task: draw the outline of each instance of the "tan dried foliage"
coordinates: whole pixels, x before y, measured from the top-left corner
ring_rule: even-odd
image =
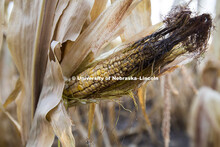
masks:
[[[198,94],[194,100],[192,105],[188,122],[188,131],[192,140],[192,146],[195,147],[207,147],[209,146],[216,147],[220,146],[220,139],[219,141],[220,135],[220,106],[219,108],[220,102],[220,94],[217,92],[207,87],[203,87],[199,90]]]

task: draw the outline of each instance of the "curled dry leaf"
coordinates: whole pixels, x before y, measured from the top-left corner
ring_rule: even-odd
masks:
[[[127,16],[131,9],[133,9],[136,4],[136,2],[132,0],[118,0],[109,7],[93,22],[89,25],[77,39],[73,45],[68,48],[66,48],[63,60],[62,59],[61,65],[63,70],[63,74],[68,77],[70,77],[73,73],[80,65],[80,64],[91,51],[95,56],[102,46],[107,43],[114,39],[113,37],[117,37],[114,35],[117,34],[120,29],[118,26],[119,26],[123,19]]]
[[[89,15],[93,5],[93,2],[90,2],[90,0],[70,0],[66,8],[64,10],[57,24],[55,34],[53,39],[62,43],[67,41],[68,40],[75,41],[77,37],[78,37],[85,22]]]
[[[39,14],[35,12],[39,12],[41,4],[40,1],[24,1],[18,0],[14,2],[14,6],[11,14],[7,32],[7,38],[8,46],[11,52],[12,58],[19,72],[22,86],[21,94],[16,98],[17,109],[18,121],[21,126],[21,132],[22,132],[21,136],[23,144],[26,142],[31,124],[33,113],[31,96],[32,98],[32,74],[33,76],[32,68],[34,64],[33,60],[34,56],[34,45],[35,43]],[[32,5],[34,7],[28,7]]]
[[[22,87],[20,79],[18,79],[16,83],[15,89],[14,89],[5,101],[3,105],[5,109],[11,102],[12,102],[16,99],[21,90]]]
[[[146,110],[146,95],[147,97],[146,92],[146,86],[148,85],[144,84],[138,89],[138,98],[141,108],[142,112],[144,116],[144,118],[147,124],[150,129],[151,131],[152,129],[152,125],[149,118],[147,113]]]
[[[75,146],[75,142],[74,138],[72,134],[72,128],[71,130],[72,123],[67,113],[62,101],[47,115],[47,118],[50,118],[50,122],[53,128],[53,130],[56,135],[59,139],[62,144],[63,147],[73,147]]]
[[[37,107],[29,137],[28,141],[27,146],[51,146],[53,142],[54,138],[54,133],[58,136],[64,146],[68,146],[69,145],[74,146],[74,139],[72,135],[71,128],[71,123],[68,117],[65,109],[62,102],[61,101],[62,93],[64,85],[64,81],[62,73],[61,68],[58,62],[56,61],[50,60],[52,61],[48,61],[47,68],[45,75],[43,86],[39,101]]]
[[[14,61],[20,74],[21,83],[22,87],[21,94],[16,100],[17,107],[18,119],[22,129],[22,141],[24,145],[26,142],[32,119],[35,107],[36,107],[41,90],[47,63],[47,52],[50,46],[50,43],[52,32],[53,19],[57,1],[43,1],[39,2],[33,1],[25,1],[19,0],[14,2],[14,7],[12,11],[7,34],[8,44],[10,50]]]
[[[57,41],[52,41],[51,46],[51,48],[55,55],[59,62],[60,60],[61,62],[61,43]]]
[[[67,7],[69,3],[69,0],[59,0],[56,7],[54,16],[52,29],[53,31],[52,30],[53,35],[50,36],[53,37],[55,33],[55,30],[57,26],[58,22],[60,18],[64,12],[64,11]],[[53,40],[53,38],[50,39]]]
[[[219,147],[220,145],[220,139],[219,141],[220,135],[220,106],[219,108],[220,102],[220,93],[217,92],[207,87],[203,87],[199,90],[198,94],[194,100],[192,105],[191,108],[188,126],[188,131],[190,136],[192,140],[192,146],[195,147],[207,147],[211,145],[214,147]]]

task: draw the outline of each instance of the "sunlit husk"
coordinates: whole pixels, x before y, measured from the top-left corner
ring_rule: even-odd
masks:
[[[77,39],[73,45],[69,46],[69,48],[66,48],[63,60],[62,59],[61,65],[65,76],[70,77],[73,73],[80,65],[89,53],[90,53],[94,54],[92,56],[96,55],[100,50],[103,45],[108,43],[116,37],[116,34],[120,31],[121,27],[118,27],[122,21],[129,13],[134,7],[137,4],[136,1],[130,0],[119,0],[114,3],[109,7],[93,22],[89,25]]]

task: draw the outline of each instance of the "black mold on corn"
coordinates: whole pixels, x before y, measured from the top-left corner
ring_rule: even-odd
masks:
[[[210,35],[210,31],[212,27],[212,20],[209,14],[204,14],[197,16],[192,17],[191,11],[186,8],[179,7],[172,11],[176,13],[171,14],[166,18],[165,23],[165,27],[152,34],[141,39],[131,44],[126,48],[115,53],[105,59],[100,61],[91,67],[87,69],[78,75],[76,76],[87,77],[96,77],[100,76],[105,78],[110,76],[123,77],[134,76],[140,74],[143,70],[152,65],[155,61],[160,60],[162,56],[172,50],[174,46],[180,46],[184,48],[187,52],[198,52],[203,53],[206,49],[208,40]],[[75,80],[70,80],[66,82],[64,92],[64,97],[75,98],[81,98],[88,97],[94,94],[100,93],[106,89],[119,82],[115,80],[94,80],[82,81],[77,79]]]

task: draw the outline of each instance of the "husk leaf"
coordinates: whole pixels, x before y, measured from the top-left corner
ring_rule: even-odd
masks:
[[[75,140],[72,134],[72,128],[71,130],[72,123],[66,111],[66,109],[63,104],[63,101],[62,101],[46,116],[51,118],[50,124],[52,125],[53,129],[54,132],[59,139],[62,144],[63,147],[74,147],[75,145]]]
[[[106,3],[107,5],[108,0],[95,0],[92,10],[90,14],[91,20],[91,22],[95,20],[106,8]]]
[[[61,65],[63,70],[63,74],[68,77],[70,77],[73,73],[80,65],[89,53],[96,55],[99,51],[103,45],[108,43],[116,37],[115,34],[121,29],[118,27],[122,21],[134,7],[137,4],[136,1],[130,0],[121,0],[117,1],[109,7],[93,22],[89,25],[77,39],[74,44],[73,44],[67,48],[66,48],[63,60],[62,59]]]
[[[146,84],[143,84],[138,90],[138,97],[141,108],[141,110],[144,116],[144,118],[148,126],[152,129],[152,126],[149,118],[147,113],[146,112],[146,95],[147,97],[146,92]]]
[[[93,5],[93,2],[91,2],[88,0],[72,0],[71,2],[70,0],[67,6],[63,11],[62,16],[60,17],[56,27],[56,31],[54,36],[54,40],[58,41],[62,43],[67,41],[68,40],[75,41],[76,39],[79,35],[84,24],[86,20],[89,15]]]

